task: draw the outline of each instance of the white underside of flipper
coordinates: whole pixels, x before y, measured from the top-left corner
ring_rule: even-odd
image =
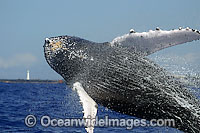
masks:
[[[115,38],[111,43],[110,41],[111,46],[119,45],[127,47],[133,47],[137,50],[143,53],[146,53],[146,55],[149,55],[153,53],[162,49],[181,44],[195,40],[199,40],[200,38],[200,31],[188,28],[184,29],[181,28],[169,31],[161,30],[158,27],[157,30],[153,31],[151,30],[148,32],[136,33],[138,32],[131,32],[122,36]]]
[[[80,99],[80,103],[81,103],[83,107],[83,111],[84,115],[83,118],[86,119],[86,128],[85,128],[88,133],[93,133],[94,128],[94,124],[97,112],[98,105],[97,104],[87,93],[84,89],[81,83],[77,82],[73,84],[73,91],[74,89],[77,93]]]

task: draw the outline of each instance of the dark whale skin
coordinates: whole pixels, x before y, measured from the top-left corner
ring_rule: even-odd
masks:
[[[52,45],[49,41],[45,41],[44,49],[45,57],[49,65],[66,80],[67,85],[71,88],[74,82],[80,82],[87,93],[96,102],[110,109],[126,114],[149,120],[154,119],[174,119],[176,123],[174,127],[185,132],[200,132],[200,102],[192,93],[163,69],[147,58],[143,56],[143,54],[135,51],[120,47],[112,47],[107,43],[95,43],[77,37],[65,36],[56,37],[48,38],[52,41],[57,42],[61,42],[61,47],[55,50],[51,49]],[[81,51],[79,54],[70,54],[74,52]]]

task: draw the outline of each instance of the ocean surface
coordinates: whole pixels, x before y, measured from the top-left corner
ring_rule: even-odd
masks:
[[[58,127],[51,127],[53,126],[45,127],[42,126],[40,120],[44,116],[48,116],[52,119],[54,118],[58,119],[77,118],[83,118],[82,108],[77,95],[71,88],[67,88],[65,84],[42,84],[20,83],[0,83],[0,132],[33,132],[37,133],[44,132],[71,133],[82,133],[86,132],[84,127],[64,127],[66,126]],[[97,133],[105,133],[107,132],[112,133],[116,132],[123,133],[133,132],[134,133],[182,133],[176,129],[165,127],[135,127],[132,129],[126,129],[126,127],[95,127],[94,132]],[[117,118],[130,119],[130,118],[134,119],[134,117],[126,115],[121,114],[103,107],[99,105],[97,115],[99,118],[103,118],[107,116],[110,118]],[[25,118],[29,115],[34,115],[37,123],[34,127],[28,127],[25,123]]]

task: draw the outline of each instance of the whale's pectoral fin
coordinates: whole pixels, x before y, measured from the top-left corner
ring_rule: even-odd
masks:
[[[85,128],[88,133],[93,133],[94,126],[96,114],[97,114],[97,110],[98,106],[96,102],[90,97],[84,89],[81,83],[77,82],[73,84],[73,90],[76,90],[78,94],[80,99],[80,103],[81,103],[83,107],[83,111],[84,115],[83,118],[84,118],[86,123],[85,123],[86,128]]]
[[[141,53],[146,53],[146,55],[149,55],[153,53],[162,49],[166,48],[180,44],[193,41],[194,40],[199,40],[200,38],[200,31],[192,29],[186,28],[187,29],[183,29],[180,27],[179,29],[168,31],[161,30],[158,28],[154,31],[150,30],[149,32],[145,32],[139,33],[131,32],[120,37],[115,38],[111,43],[111,46],[119,45],[127,47],[133,47],[138,51],[143,52]]]

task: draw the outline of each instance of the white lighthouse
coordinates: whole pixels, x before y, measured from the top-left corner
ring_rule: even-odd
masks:
[[[27,72],[27,80],[30,80],[29,71],[28,69]]]

